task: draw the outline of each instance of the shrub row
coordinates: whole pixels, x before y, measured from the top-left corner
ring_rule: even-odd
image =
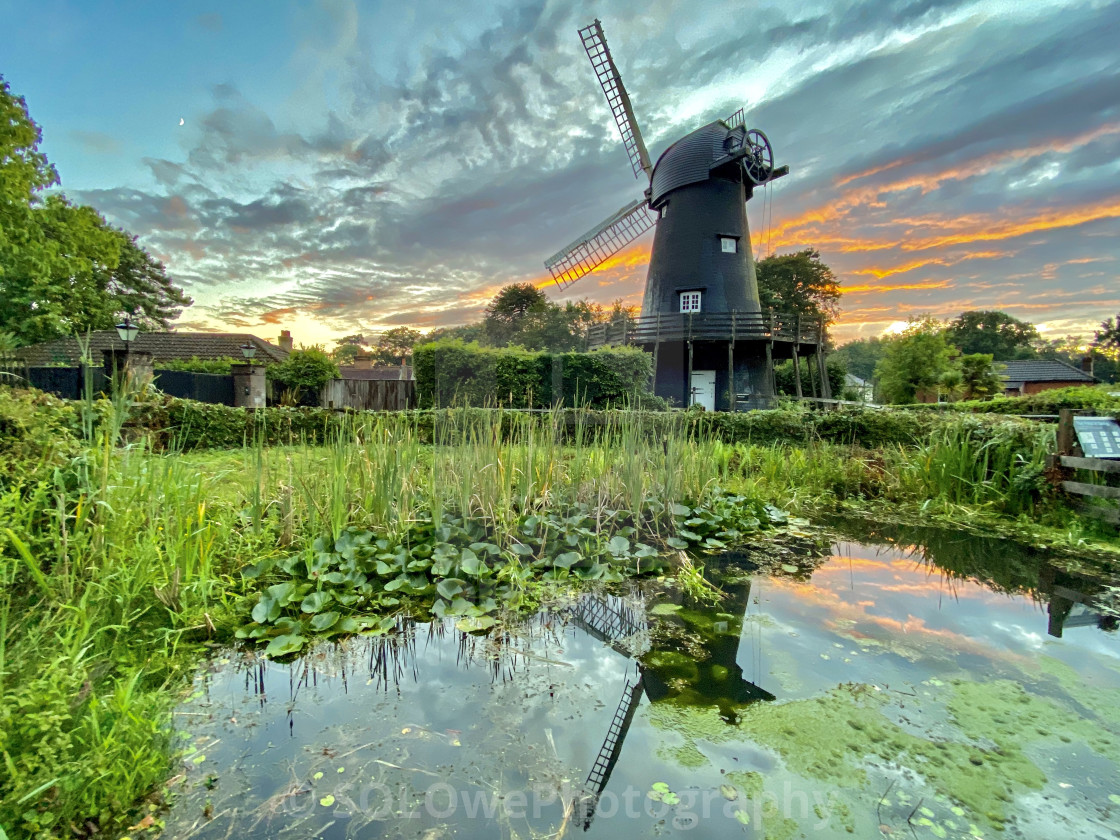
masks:
[[[822,412],[794,406],[765,411],[725,413],[561,409],[533,418],[519,411],[500,410],[503,435],[526,422],[554,423],[561,438],[572,436],[578,424],[589,430],[599,426],[612,435],[627,426],[657,437],[681,430],[730,443],[805,445],[816,441],[872,447],[917,445],[942,428],[963,422],[956,412],[876,410],[855,408]],[[236,448],[259,441],[267,445],[326,442],[371,413],[345,413],[310,407],[274,407],[252,410],[160,396],[133,406],[122,433],[131,439],[146,438],[156,450],[181,449]],[[0,454],[17,461],[49,448],[70,451],[62,441],[76,441],[81,431],[81,403],[62,401],[35,391],[9,392],[0,388]],[[469,429],[485,417],[488,425],[495,419],[493,409],[454,408],[391,413],[398,421],[413,423],[420,441],[453,441],[458,430]],[[975,416],[966,420],[981,438],[987,429],[1021,427],[1026,441],[1037,424],[1000,416]],[[96,411],[105,417],[108,404],[101,400]]]
[[[1071,409],[1089,411],[1104,415],[1120,416],[1120,396],[1112,396],[1120,392],[1120,385],[1101,385],[1097,386],[1077,386],[1049,390],[1028,396],[1016,397],[999,396],[989,400],[974,400],[951,403],[916,405],[906,407],[911,411],[942,411],[1013,415],[1056,415],[1060,409]]]
[[[493,348],[455,340],[445,340],[415,347],[413,357],[419,406],[423,408],[500,403],[511,408],[546,408],[555,405],[584,405],[597,408],[627,404],[649,407],[663,407],[647,388],[652,372],[652,356],[635,347],[606,347],[587,353],[558,353],[533,352],[518,348]]]

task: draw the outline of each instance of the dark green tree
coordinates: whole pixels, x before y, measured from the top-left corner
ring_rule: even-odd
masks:
[[[1100,326],[1095,332],[1094,336],[1093,347],[1103,352],[1120,353],[1120,312],[1115,317],[1111,317],[1102,322]]]
[[[301,348],[290,353],[285,361],[267,368],[267,377],[280,385],[290,393],[296,402],[307,405],[317,405],[319,392],[330,380],[340,377],[337,363],[319,346],[307,348]]]
[[[335,348],[331,351],[330,356],[333,361],[340,365],[348,365],[353,364],[357,356],[363,352],[370,352],[363,335],[359,334],[345,336],[337,340]]]
[[[946,329],[948,340],[964,354],[990,354],[995,361],[1036,358],[1037,354],[1031,344],[1040,338],[1036,329],[1032,324],[1017,319],[1000,311],[965,311],[949,323]]]
[[[411,355],[413,347],[421,340],[422,334],[417,330],[406,327],[396,327],[385,332],[378,341],[377,345],[378,361],[388,365],[397,365],[404,364]]]
[[[930,318],[913,319],[901,335],[888,341],[882,358],[876,368],[877,392],[880,403],[909,404],[919,400],[933,401],[938,393],[942,379],[954,366],[952,360],[954,352],[940,323]]]
[[[994,363],[992,354],[964,354],[956,360],[959,367],[963,399],[988,399],[1003,392],[1003,382],[999,373],[1005,366]]]
[[[759,261],[756,265],[760,302],[764,312],[768,310],[802,316],[806,318],[822,318],[826,326],[834,321],[838,313],[841,291],[836,277],[831,268],[821,261],[819,250],[805,249],[790,255],[774,255]]]
[[[44,195],[42,191],[58,182],[57,173],[38,148],[42,132],[29,116],[24,99],[14,96],[0,77],[0,330],[11,332],[22,345],[91,330],[111,328],[122,312],[133,311],[147,327],[165,327],[191,300],[168,280],[161,265],[140,248],[133,237],[111,226],[92,208],[74,205],[61,195]]]

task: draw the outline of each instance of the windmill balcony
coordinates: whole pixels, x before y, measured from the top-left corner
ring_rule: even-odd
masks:
[[[815,347],[821,343],[825,327],[820,319],[786,313],[733,312],[663,314],[639,317],[623,322],[592,325],[588,331],[588,348],[593,349],[611,344],[654,345],[669,342],[700,341],[763,341]]]

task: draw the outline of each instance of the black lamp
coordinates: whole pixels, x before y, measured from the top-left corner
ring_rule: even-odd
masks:
[[[126,314],[123,321],[115,325],[120,339],[125,343],[126,361],[129,355],[130,347],[131,342],[136,339],[139,332],[139,326],[131,321],[130,315]]]
[[[240,346],[243,357],[251,363],[257,352],[257,347],[248,341]]]

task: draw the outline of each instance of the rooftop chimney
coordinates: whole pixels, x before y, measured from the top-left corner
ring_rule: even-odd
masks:
[[[1092,354],[1087,354],[1082,358],[1081,365],[1082,371],[1093,377],[1094,365],[1094,359]]]
[[[290,352],[293,350],[293,339],[289,330],[282,330],[278,342],[281,349]]]

